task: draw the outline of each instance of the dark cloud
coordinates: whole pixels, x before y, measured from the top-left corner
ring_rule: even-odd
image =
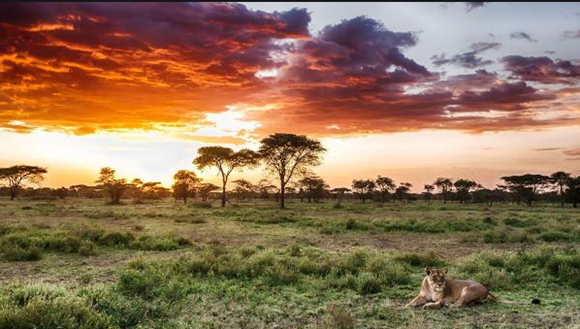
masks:
[[[503,57],[501,60],[505,67],[512,75],[515,78],[548,84],[558,83],[567,84],[573,84],[578,82],[580,78],[580,64],[565,60],[553,60],[548,57],[528,57],[517,55]]]
[[[468,11],[468,12],[478,8],[481,8],[487,4],[491,3],[489,2],[463,2],[465,3],[466,11]]]
[[[537,43],[538,41],[532,37],[532,36],[527,33],[523,32],[519,31],[521,32],[514,32],[510,34],[510,38],[513,39],[517,39],[526,40],[530,42]]]
[[[521,110],[525,108],[524,104],[537,101],[555,99],[554,95],[546,94],[546,95],[538,93],[538,90],[528,85],[524,82],[519,82],[515,83],[504,83],[494,86],[487,90],[480,92],[467,91],[459,96],[458,100],[458,104],[462,106],[465,110],[473,111],[474,110],[482,110],[487,111],[491,110],[500,111],[514,111]]]
[[[538,148],[532,149],[535,151],[542,152],[546,152],[562,150],[562,148],[560,147],[546,147],[544,148]]]
[[[478,42],[471,45],[471,51],[449,57],[448,58],[446,54],[436,55],[432,57],[432,63],[436,66],[440,66],[448,64],[452,64],[466,68],[475,68],[484,66],[493,63],[493,61],[484,59],[478,56],[480,54],[488,50],[494,49],[498,49],[501,47],[501,43],[493,42]]]

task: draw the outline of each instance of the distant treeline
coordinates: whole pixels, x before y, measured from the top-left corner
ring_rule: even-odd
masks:
[[[424,185],[422,193],[411,193],[412,184],[406,182],[396,183],[393,179],[380,175],[374,179],[354,179],[350,187],[331,188],[323,178],[312,173],[309,168],[321,164],[324,150],[319,141],[300,135],[277,133],[262,139],[259,151],[244,149],[236,152],[230,148],[219,146],[202,147],[193,161],[198,170],[214,167],[222,178],[222,187],[202,181],[193,170],[179,170],[174,176],[174,183],[170,189],[161,186],[159,182],[144,182],[138,178],[131,180],[116,177],[114,169],[108,167],[102,168],[94,186],[76,185],[54,189],[25,187],[29,184],[38,185],[47,173],[46,168],[24,165],[0,168],[0,195],[8,195],[13,199],[23,197],[46,199],[74,197],[97,198],[108,197],[110,204],[119,204],[121,200],[131,198],[136,204],[146,200],[167,198],[171,196],[186,203],[189,199],[199,197],[203,202],[220,199],[222,207],[228,202],[260,199],[277,201],[283,209],[287,197],[304,202],[319,202],[324,199],[336,200],[337,204],[347,199],[385,203],[395,201],[407,203],[422,200],[430,203],[434,201],[466,203],[483,203],[490,205],[509,202],[522,203],[532,206],[534,202],[557,202],[564,206],[567,202],[577,209],[580,198],[580,177],[559,171],[549,176],[537,174],[514,175],[501,177],[502,182],[493,189],[486,188],[474,180],[439,177],[434,182]],[[228,190],[227,186],[230,174],[234,171],[262,166],[267,177],[276,177],[273,181],[264,178],[255,184],[243,179],[233,180],[233,188]]]

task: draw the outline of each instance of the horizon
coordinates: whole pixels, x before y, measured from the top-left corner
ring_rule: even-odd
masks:
[[[312,169],[333,187],[349,187],[353,179],[376,178],[377,174],[413,184],[413,193],[440,176],[472,179],[493,190],[501,176],[529,173],[548,174],[561,170],[580,175],[580,64],[577,51],[580,34],[580,4],[574,3],[336,3],[329,12],[322,3],[213,3],[131,4],[93,3],[38,4],[0,4],[0,84],[0,168],[25,163],[49,168],[43,186],[54,188],[76,184],[93,184],[101,167],[116,168],[119,177],[159,182],[170,187],[173,174],[180,169],[194,170],[207,182],[218,182],[216,170],[197,171],[192,163],[199,147],[212,145],[256,149],[260,139],[274,132],[299,133],[320,140],[327,151],[322,165]],[[261,178],[259,170],[234,172],[230,181],[243,177],[253,182]]]

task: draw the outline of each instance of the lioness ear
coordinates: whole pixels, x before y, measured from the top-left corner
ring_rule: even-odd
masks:
[[[431,267],[426,267],[425,270],[426,275],[430,275],[432,272],[433,268]]]
[[[442,271],[445,275],[447,275],[449,270],[447,269],[449,268],[443,268]]]

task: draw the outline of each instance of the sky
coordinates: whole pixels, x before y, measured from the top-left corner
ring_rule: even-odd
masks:
[[[191,163],[199,147],[211,145],[258,149],[260,139],[274,132],[301,133],[320,140],[327,149],[323,164],[313,170],[334,187],[349,186],[353,179],[389,176],[398,182],[411,181],[416,192],[439,176],[474,179],[492,189],[503,175],[530,172],[548,174],[560,169],[580,175],[580,3],[493,3],[479,2],[451,3],[267,3],[0,3],[0,166],[27,164],[45,166],[49,172],[43,185],[53,187],[94,183],[100,167],[113,166],[119,176],[171,184],[173,174],[180,169],[196,170]],[[262,177],[261,169],[234,174],[233,179],[244,177],[256,181]],[[218,182],[215,170],[197,171],[207,181]]]

